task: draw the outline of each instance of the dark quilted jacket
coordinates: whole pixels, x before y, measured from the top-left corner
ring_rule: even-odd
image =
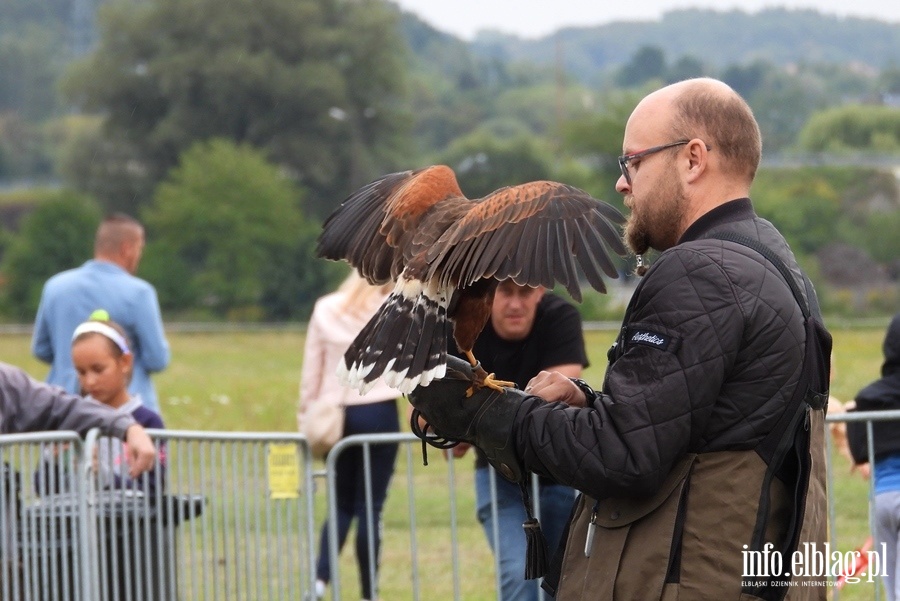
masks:
[[[583,491],[594,498],[649,495],[656,491],[678,459],[687,453],[753,449],[780,416],[798,381],[805,335],[800,309],[775,267],[753,250],[709,237],[714,232],[731,231],[760,240],[776,252],[794,272],[801,289],[805,290],[800,270],[782,235],[768,222],[756,216],[748,199],[740,199],[719,207],[694,223],[676,246],[661,255],[643,279],[633,297],[615,347],[610,352],[611,363],[601,390],[590,409],[576,409],[529,398],[516,418],[517,449],[527,468]]]

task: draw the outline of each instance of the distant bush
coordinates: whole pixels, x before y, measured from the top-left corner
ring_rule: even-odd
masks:
[[[835,152],[857,151],[900,152],[900,109],[888,106],[846,105],[827,109],[812,115],[800,133],[798,145],[805,150]]]
[[[323,263],[312,260],[312,251],[319,228],[308,221],[300,208],[304,194],[259,150],[222,139],[195,144],[182,155],[180,164],[157,189],[153,203],[144,214],[153,244],[147,251],[146,276],[158,286],[164,310],[206,309],[219,318],[252,319],[295,317],[331,284],[331,279],[322,273]],[[272,290],[289,290],[287,295],[275,295]]]
[[[9,317],[23,321],[32,321],[36,312],[44,282],[53,275],[63,270],[75,267],[92,257],[95,231],[101,219],[101,213],[98,205],[93,199],[68,190],[40,192],[36,208],[23,218],[19,233],[11,237],[3,259],[2,270],[6,280],[2,288],[5,309]]]

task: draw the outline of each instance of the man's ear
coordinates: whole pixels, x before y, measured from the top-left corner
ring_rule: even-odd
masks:
[[[686,174],[686,178],[689,183],[694,181],[705,172],[707,166],[708,156],[708,151],[705,143],[699,139],[693,139],[687,145],[688,157],[689,161],[688,166],[688,170]]]

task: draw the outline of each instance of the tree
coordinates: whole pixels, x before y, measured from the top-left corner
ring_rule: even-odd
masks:
[[[294,243],[276,260],[265,264],[261,276],[263,287],[260,302],[263,314],[272,319],[281,320],[300,319],[308,322],[315,301],[323,294],[334,290],[350,271],[346,263],[314,258],[317,238],[321,230],[319,223],[307,221],[302,223],[294,238]]]
[[[747,65],[730,65],[724,69],[719,77],[748,101],[759,123],[766,152],[777,151],[794,145],[798,135],[812,113],[822,107],[834,102],[834,98],[845,93],[825,85],[826,79],[834,84],[847,81],[846,72],[838,71],[826,76],[808,66],[783,68],[764,60],[757,60]]]
[[[900,208],[892,211],[882,212],[874,212],[869,216],[865,234],[861,239],[863,246],[874,259],[885,265],[889,265],[900,258],[900,238],[897,234],[900,230]]]
[[[564,127],[564,148],[581,160],[590,164],[595,175],[595,183],[581,185],[602,199],[622,207],[621,196],[615,189],[615,184],[621,173],[617,159],[622,153],[625,123],[642,96],[640,92],[628,92],[611,93],[602,99],[600,110],[594,115],[570,121]]]
[[[900,147],[900,109],[884,106],[846,105],[814,113],[800,134],[799,145],[806,150],[836,152],[855,150],[897,151]]]
[[[151,229],[143,254],[138,273],[141,277],[152,283],[156,289],[159,302],[163,311],[168,312],[188,311],[200,306],[204,300],[192,267],[180,252],[180,248],[171,246],[167,237],[159,237]]]
[[[105,116],[105,141],[118,151],[106,153],[109,161],[121,156],[123,165],[106,171],[132,181],[128,186],[143,203],[184,151],[197,141],[220,137],[264,149],[268,157],[312,191],[311,208],[323,215],[349,191],[374,177],[395,160],[405,128],[397,105],[403,80],[402,53],[396,34],[396,12],[378,0],[235,0],[225,3],[214,0],[156,0],[107,6],[101,14],[99,47],[87,60],[70,71],[65,88],[75,103]]]
[[[664,78],[666,73],[666,63],[664,51],[660,47],[647,45],[639,48],[630,59],[618,71],[617,80],[620,85],[627,87],[635,87],[643,84],[651,80]]]
[[[706,75],[706,69],[702,61],[697,57],[685,55],[680,58],[667,69],[666,77],[667,82],[671,83],[681,81],[686,79],[700,77]]]
[[[890,65],[883,69],[879,77],[879,87],[884,94],[895,96],[900,95],[900,68],[896,65]]]
[[[796,253],[811,254],[835,239],[841,209],[840,194],[826,177],[813,171],[792,172],[788,170],[774,170],[759,174],[753,186],[752,193],[755,208],[759,215],[769,220],[778,227]]]
[[[134,216],[140,213],[142,194],[138,179],[143,172],[137,168],[141,160],[136,147],[114,143],[104,133],[102,120],[99,116],[71,115],[54,122],[50,128],[57,152],[57,170],[60,176],[76,189],[91,191],[106,212],[120,211]]]
[[[826,91],[822,90],[815,80],[804,73],[791,74],[773,71],[768,74],[765,86],[747,99],[759,122],[766,152],[787,148],[794,145],[799,134],[812,114],[830,100]]]
[[[75,267],[92,256],[95,231],[101,219],[101,213],[97,204],[93,199],[69,190],[38,192],[41,197],[35,209],[23,219],[20,232],[12,238],[8,249],[4,256],[4,272],[7,277],[6,298],[12,316],[17,319],[31,320],[36,312],[43,285],[48,278],[61,271]]]
[[[172,254],[154,278],[164,290],[173,285],[186,286],[189,291],[180,301],[186,303],[198,300],[200,304],[220,316],[261,315],[259,310],[264,294],[274,284],[266,279],[271,265],[280,262],[296,247],[298,239],[308,240],[316,233],[305,224],[300,208],[301,191],[257,150],[245,144],[238,146],[227,140],[217,139],[196,144],[185,152],[180,163],[158,188],[153,203],[144,214],[154,246],[147,250],[161,248]],[[297,269],[321,269],[308,262]],[[165,282],[172,277],[178,282]]]
[[[0,178],[15,180],[20,179],[45,180],[52,174],[52,160],[48,152],[48,146],[41,126],[22,120],[19,112],[0,113]]]
[[[61,50],[57,32],[50,28],[27,23],[20,31],[11,31],[0,35],[0,113],[15,111],[23,118],[29,121],[36,122],[49,116],[55,111],[57,102],[56,82],[61,70],[58,58]]]
[[[748,99],[764,86],[768,75],[775,70],[775,66],[764,61],[758,60],[748,65],[731,65],[725,68],[720,76],[721,80],[731,87],[744,98]]]

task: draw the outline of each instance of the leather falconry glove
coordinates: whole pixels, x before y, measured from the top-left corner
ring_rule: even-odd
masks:
[[[428,386],[418,386],[408,396],[414,409],[411,421],[412,429],[419,437],[435,446],[449,448],[460,442],[470,443],[482,450],[490,464],[505,478],[514,482],[523,482],[527,474],[515,450],[513,428],[516,415],[526,394],[518,389],[505,389],[501,392],[485,387],[476,387],[470,397],[466,395],[476,380],[471,363],[449,355],[445,378],[433,380]],[[419,414],[428,423],[424,429],[418,423]]]
[[[470,395],[475,377],[471,363],[449,355],[445,378],[434,380],[426,387],[418,386],[408,396],[414,408],[410,422],[413,432],[425,442],[441,448],[450,448],[460,442],[470,443],[482,450],[490,464],[505,478],[519,484],[527,519],[523,525],[526,541],[525,579],[535,579],[546,574],[548,562],[548,549],[538,521],[534,515],[527,479],[528,474],[516,453],[514,442],[513,425],[524,398],[530,396],[517,389],[506,388],[501,392],[485,386],[476,386]],[[423,428],[418,421],[421,416],[427,423]]]

